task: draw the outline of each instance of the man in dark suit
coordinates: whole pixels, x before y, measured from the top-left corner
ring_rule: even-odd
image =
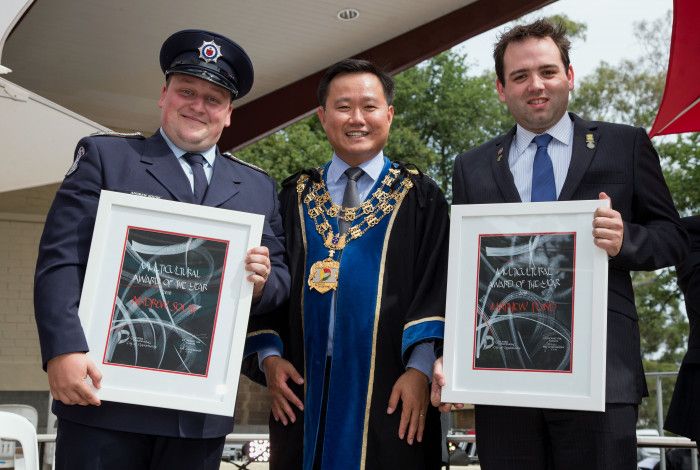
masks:
[[[269,312],[285,301],[289,290],[289,273],[284,261],[283,234],[274,183],[264,172],[218,150],[216,144],[224,128],[229,126],[233,100],[244,96],[253,85],[253,67],[245,51],[232,41],[218,34],[195,30],[174,33],[162,46],[159,61],[167,79],[160,94],[161,128],[150,138],[118,136],[95,136],[84,138],[78,143],[74,162],[61,185],[47,218],[40,246],[35,281],[35,307],[44,367],[47,371],[58,422],[56,464],[58,469],[218,469],[225,435],[233,430],[233,418],[100,401],[84,379],[88,377],[98,389],[101,376],[98,368],[85,354],[88,349],[77,313],[100,193],[103,189],[265,215],[262,245],[248,251],[245,261],[248,279],[253,285],[252,315]]]
[[[664,428],[676,434],[684,436],[696,441],[700,440],[700,406],[697,395],[700,385],[700,214],[681,219],[690,236],[690,253],[676,267],[678,279],[678,284],[685,297],[685,303],[689,324],[688,348],[680,368],[665,423]]]
[[[569,61],[569,43],[563,29],[541,19],[531,24],[515,27],[502,35],[494,50],[499,99],[506,104],[517,124],[510,132],[458,157],[455,163],[453,186],[455,204],[503,203],[570,200],[611,199],[611,208],[596,209],[592,223],[595,244],[609,255],[606,408],[604,413],[480,405],[476,407],[477,448],[483,470],[507,470],[636,469],[635,434],[638,404],[647,393],[641,358],[639,331],[630,274],[631,270],[654,270],[677,263],[685,255],[686,238],[661,171],[657,154],[643,129],[608,123],[587,121],[567,112],[569,93],[574,87],[574,73]],[[445,384],[440,359],[435,366],[432,402],[439,405],[439,388]]]

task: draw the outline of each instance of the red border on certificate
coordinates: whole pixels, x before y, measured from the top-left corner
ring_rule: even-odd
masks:
[[[204,378],[208,377],[212,351],[213,350],[220,303],[221,299],[221,291],[224,284],[226,265],[229,247],[229,241],[213,238],[154,229],[143,227],[131,226],[127,226],[123,246],[120,266],[115,284],[115,291],[112,303],[112,310],[109,322],[109,328],[106,336],[102,359],[102,364],[106,366],[110,366],[157,371],[155,372],[201,377]],[[213,326],[209,348],[205,373],[201,374],[184,372],[133,365],[122,364],[111,362],[106,362],[106,355],[113,321],[117,306],[116,301],[118,294],[120,285],[119,280],[123,271],[127,244],[130,229],[140,230],[149,232],[180,236],[188,238],[198,239],[218,242],[225,244],[225,250],[223,260],[221,267],[221,273],[216,308],[214,313]]]

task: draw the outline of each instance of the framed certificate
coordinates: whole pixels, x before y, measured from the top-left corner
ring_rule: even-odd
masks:
[[[605,406],[605,392],[608,260],[606,252],[594,245],[592,231],[593,213],[597,207],[608,207],[608,200],[535,203],[452,205],[451,219],[444,356],[444,370],[447,384],[442,393],[443,402],[603,411]]]
[[[260,244],[264,216],[102,190],[78,314],[90,348],[88,355],[104,375],[97,396],[104,400],[233,416],[236,393],[252,295],[252,286],[246,279],[244,260],[247,250]]]

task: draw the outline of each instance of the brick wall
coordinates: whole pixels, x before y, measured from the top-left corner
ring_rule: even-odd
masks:
[[[0,311],[0,378],[0,391],[46,391],[48,387],[45,373],[42,371],[38,338],[34,321],[33,298],[33,278],[39,241],[43,227],[44,219],[57,188],[56,184],[10,192],[0,194],[0,303],[3,307]]]
[[[39,240],[44,225],[41,216],[21,216],[2,212],[0,216],[0,303],[3,307],[0,311],[0,378],[0,390],[30,390],[34,391],[47,389],[46,378],[41,368],[39,346],[34,317],[32,294],[33,286],[33,278]]]
[[[0,193],[0,213],[37,214],[42,215],[46,215],[58,188],[58,183],[44,186],[2,193]]]
[[[268,425],[268,421],[270,409],[270,398],[266,389],[245,377],[246,376],[240,376],[239,387],[236,401],[235,422],[236,425]]]

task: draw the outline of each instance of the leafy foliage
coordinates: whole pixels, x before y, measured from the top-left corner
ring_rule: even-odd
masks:
[[[237,156],[244,160],[264,169],[279,183],[290,175],[304,168],[319,166],[328,160],[332,152],[319,121],[315,116],[310,116],[253,144],[238,152]]]
[[[605,62],[601,63],[592,74],[580,81],[575,90],[569,108],[573,111],[589,119],[623,123],[638,126],[650,126],[656,114],[658,103],[662,95],[665,75],[659,73],[653,74],[648,73],[639,61],[624,60],[620,64],[613,66]]]
[[[446,193],[450,192],[452,169],[455,156],[503,132],[512,125],[512,120],[503,106],[499,102],[494,86],[495,76],[488,74],[474,77],[469,75],[465,56],[452,52],[445,52],[433,58],[424,65],[412,68],[396,77],[396,95],[395,100],[396,116],[387,152],[392,158],[414,162],[434,178]]]
[[[662,163],[669,188],[673,196],[676,206],[682,215],[698,214],[700,202],[700,133],[693,133],[669,138],[659,138],[660,142],[657,145],[657,149],[662,157]]]

